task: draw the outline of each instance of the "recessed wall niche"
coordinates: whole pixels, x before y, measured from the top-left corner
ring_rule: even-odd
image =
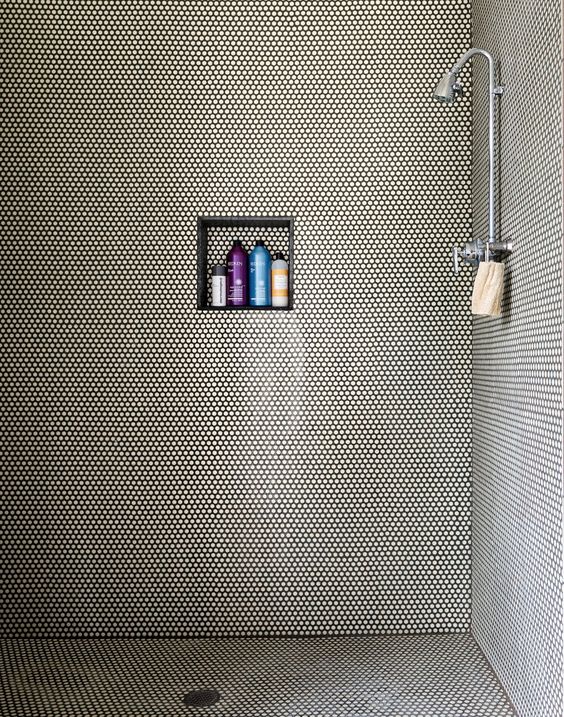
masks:
[[[202,310],[225,311],[251,311],[260,310],[287,311],[293,309],[293,243],[294,223],[292,217],[262,217],[258,216],[246,217],[213,217],[203,216],[198,218],[198,245],[197,268],[198,275],[197,290],[197,307]],[[211,285],[212,267],[219,264],[225,266],[228,253],[235,239],[240,239],[248,254],[257,239],[262,239],[272,257],[277,252],[282,252],[288,263],[288,305],[284,307],[266,306],[212,306]]]

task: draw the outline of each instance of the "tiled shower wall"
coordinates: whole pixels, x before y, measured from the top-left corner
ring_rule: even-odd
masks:
[[[477,319],[474,325],[473,426],[474,508],[473,513],[473,631],[522,717],[560,717],[564,712],[562,701],[562,535],[563,487],[562,464],[562,179],[561,6],[559,1],[474,0],[474,44],[490,49],[499,61],[500,80],[508,87],[500,103],[500,235],[514,240],[514,253],[507,265],[508,277],[501,320]],[[478,59],[475,66],[475,232],[484,237],[486,160],[485,69]]]
[[[11,67],[11,189],[7,201],[12,271],[6,299],[12,318],[3,344],[11,466],[6,478],[8,567],[4,573],[6,633],[35,635],[222,635],[461,631],[469,627],[470,555],[470,276],[452,277],[449,248],[470,232],[470,99],[451,108],[434,104],[430,95],[443,70],[471,43],[468,2],[228,2],[156,3],[59,2],[20,5],[8,11],[8,37],[14,56]],[[196,219],[199,214],[292,215],[295,219],[295,311],[284,313],[209,313],[196,311]]]

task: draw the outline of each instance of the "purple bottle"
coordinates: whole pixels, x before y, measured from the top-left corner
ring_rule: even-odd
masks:
[[[232,247],[227,256],[227,306],[247,306],[248,281],[248,258],[240,240],[235,240]]]

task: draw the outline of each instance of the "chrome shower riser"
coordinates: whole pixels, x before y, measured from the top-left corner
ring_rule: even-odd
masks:
[[[455,65],[442,77],[434,92],[434,98],[443,102],[452,102],[461,97],[463,93],[462,86],[458,79],[459,74],[466,63],[475,56],[480,56],[486,59],[488,64],[488,236],[486,242],[477,241],[465,243],[462,247],[453,246],[453,253],[454,273],[458,273],[462,264],[471,265],[478,265],[480,261],[499,260],[503,259],[512,249],[511,241],[500,242],[496,240],[496,213],[494,184],[495,176],[495,152],[494,148],[495,138],[494,128],[495,118],[495,98],[499,99],[505,91],[505,86],[495,84],[495,65],[493,56],[486,50],[478,48],[472,48],[459,58]]]

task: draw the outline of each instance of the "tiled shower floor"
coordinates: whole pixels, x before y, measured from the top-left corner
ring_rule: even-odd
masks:
[[[497,681],[470,635],[426,635],[313,638],[182,639],[34,640],[5,641],[1,647],[4,664],[1,715],[18,717],[99,716],[130,716],[297,717],[502,717],[514,715]],[[214,688],[222,697],[214,706],[192,707],[183,705],[183,697],[192,689]]]

